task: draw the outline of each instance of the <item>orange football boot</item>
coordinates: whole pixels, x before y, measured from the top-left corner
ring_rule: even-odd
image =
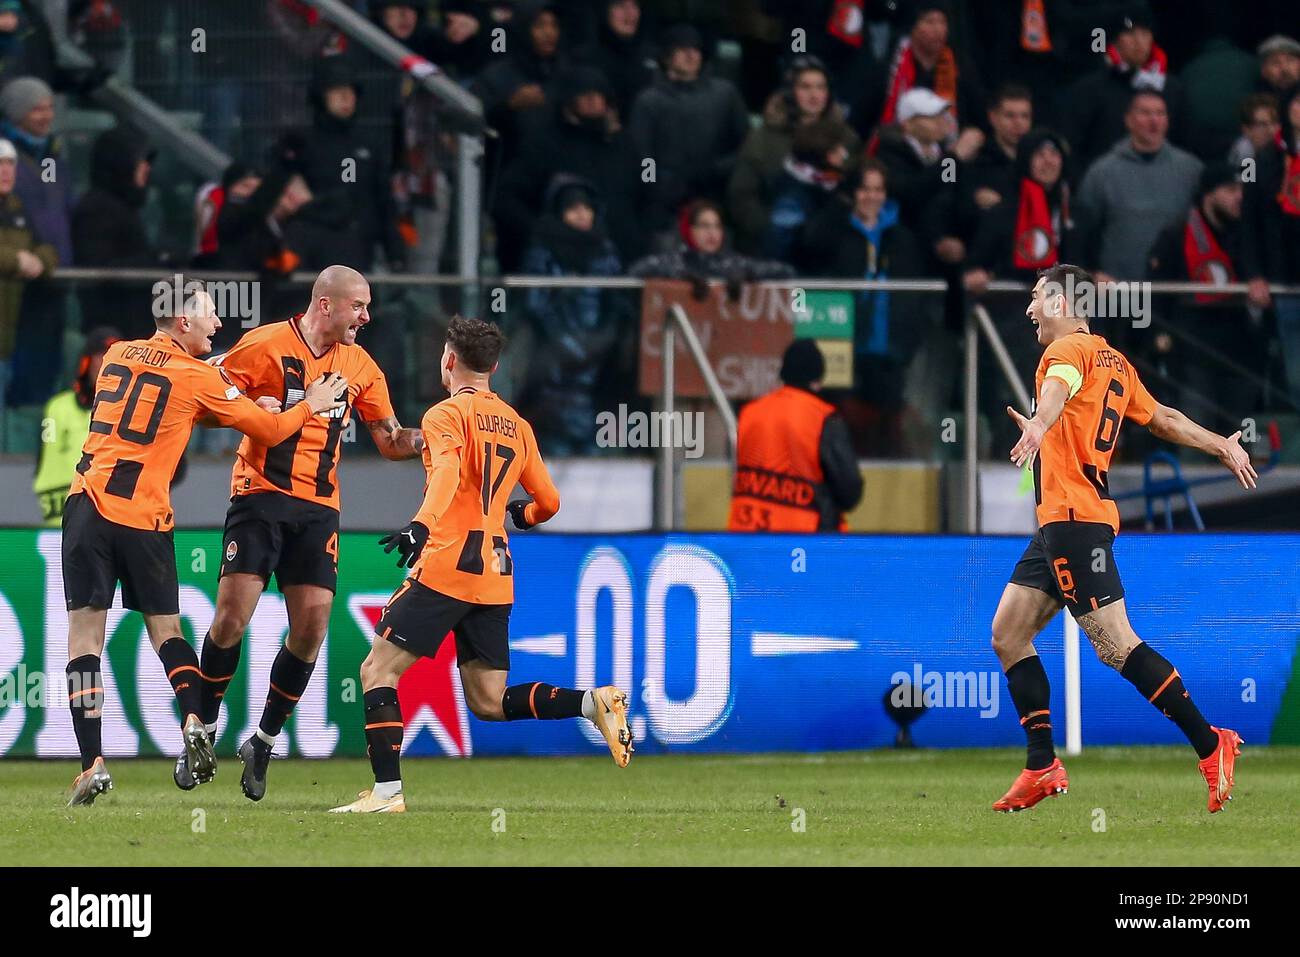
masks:
[[[1213,728],[1219,739],[1218,747],[1211,755],[1199,762],[1199,768],[1208,786],[1209,791],[1207,806],[1210,813],[1215,813],[1221,810],[1229,800],[1235,783],[1234,779],[1235,759],[1241,752],[1242,739],[1234,730]]]
[[[1059,758],[1055,758],[1049,767],[1036,770],[1023,770],[1006,794],[992,805],[995,811],[1010,812],[1028,809],[1048,797],[1067,793],[1069,784],[1067,772]]]

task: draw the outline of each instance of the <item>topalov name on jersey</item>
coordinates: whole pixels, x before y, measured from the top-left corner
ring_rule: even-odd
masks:
[[[77,886],[73,886],[68,894],[57,894],[51,897],[50,927],[58,929],[130,929],[135,938],[149,937],[151,931],[152,897],[147,893],[96,894],[90,893],[83,894]]]
[[[603,411],[597,413],[595,420],[597,428],[596,445],[602,448],[683,448],[685,457],[690,459],[699,458],[703,453],[704,412],[657,412],[629,411],[626,404],[619,404],[617,412]]]

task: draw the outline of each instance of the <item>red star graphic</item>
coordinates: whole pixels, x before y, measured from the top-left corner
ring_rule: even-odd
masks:
[[[427,728],[447,756],[465,757],[472,754],[472,743],[463,691],[457,666],[454,640],[450,632],[433,659],[421,658],[400,679],[398,691],[405,731],[404,742],[409,744],[421,728]],[[354,619],[363,633],[372,638],[377,624],[390,597],[387,593],[350,595],[348,604]]]

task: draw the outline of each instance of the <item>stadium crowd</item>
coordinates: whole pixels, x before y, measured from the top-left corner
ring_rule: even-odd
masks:
[[[1032,369],[1035,345],[1023,329],[1023,301],[988,292],[993,279],[1027,279],[1057,260],[1079,263],[1104,279],[1250,283],[1247,300],[1208,293],[1164,301],[1152,330],[1102,329],[1166,382],[1184,383],[1183,404],[1213,427],[1258,410],[1300,408],[1300,296],[1269,296],[1269,284],[1300,284],[1300,44],[1284,3],[1228,16],[1224,4],[1091,0],[576,0],[351,0],[350,5],[479,97],[499,138],[488,143],[484,196],[489,252],[502,272],[563,276],[633,276],[687,279],[701,298],[716,278],[734,299],[745,281],[794,277],[948,279],[946,301],[879,291],[857,294],[853,387],[839,397],[860,454],[898,454],[907,380],[930,340],[951,339],[971,301],[986,300],[1018,366]],[[49,53],[31,0],[0,0],[0,306],[0,376],[10,404],[42,403],[61,385],[62,298],[42,293],[42,279],[66,265],[233,268],[273,277],[341,262],[368,272],[448,272],[455,136],[431,95],[376,62],[299,0],[258,2],[262,27],[312,67],[309,90],[264,90],[228,45],[205,60],[204,133],[236,160],[196,197],[193,249],[161,250],[142,219],[155,152],[140,134],[121,128],[102,133],[90,155],[91,188],[80,195],[40,174],[60,150],[54,93],[83,91],[103,76],[67,76]],[[626,362],[627,310],[597,289],[530,292],[527,313],[537,348],[522,411],[555,421],[540,429],[560,452],[591,452],[591,429],[567,430],[562,400],[599,407],[611,363]],[[131,0],[70,3],[70,32],[107,73],[119,69]],[[149,332],[148,293],[104,286],[81,291],[81,329],[132,336]],[[311,121],[256,142],[238,120],[253,98],[305,97]],[[215,39],[223,19],[248,16],[235,2],[206,14]],[[1011,394],[990,388],[990,418]],[[951,382],[929,366],[930,391]]]

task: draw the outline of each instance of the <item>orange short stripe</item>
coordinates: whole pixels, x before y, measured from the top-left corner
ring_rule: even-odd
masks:
[[[535,694],[537,689],[540,685],[540,682],[535,682],[530,690],[529,697],[529,704],[530,710],[534,718],[538,718],[538,714],[535,705]]]
[[[223,676],[211,676],[201,673],[201,677],[206,681],[216,683],[216,682],[229,681],[233,679],[234,674]]]
[[[288,694],[281,689],[280,689],[272,683],[270,683],[270,689],[291,701],[296,702],[300,700],[300,696],[293,696]]]
[[[396,722],[379,722],[364,725],[366,731],[374,729],[392,727],[403,728],[404,726],[402,722],[398,721]]]
[[[97,687],[76,692],[69,695],[69,702],[83,695],[103,692],[103,688],[99,688]]]
[[[1154,703],[1156,699],[1160,696],[1174,679],[1180,675],[1175,668],[1168,677],[1161,685],[1153,695],[1148,699],[1150,703]]]
[[[188,665],[184,666],[181,666],[167,674],[167,678],[169,681],[178,673],[186,671],[193,671],[197,674],[201,674],[199,667]]]
[[[1050,710],[1041,710],[1039,711],[1032,712],[1020,719],[1020,723],[1023,725],[1032,718],[1043,715],[1050,715]]]

